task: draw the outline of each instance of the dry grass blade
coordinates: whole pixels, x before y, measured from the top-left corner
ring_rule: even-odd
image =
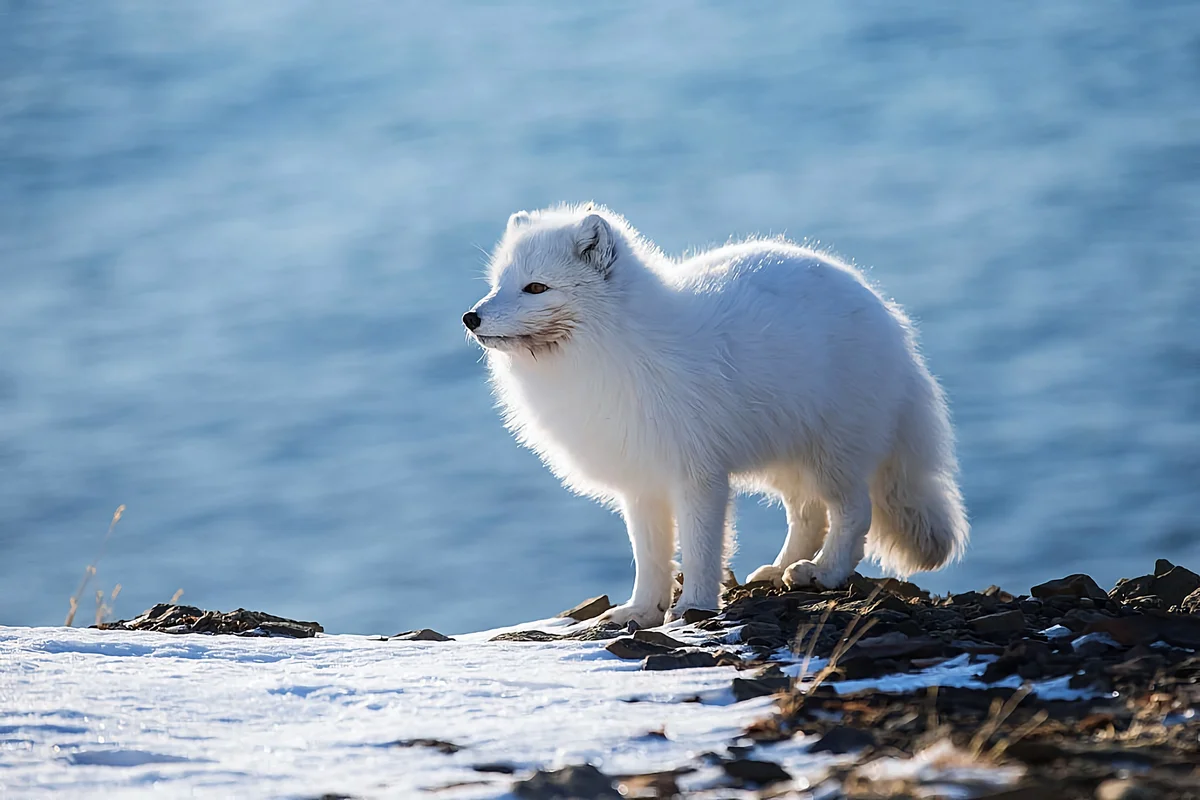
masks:
[[[102,590],[97,590],[96,597],[97,606],[95,620],[95,625],[100,626],[111,615],[113,606],[122,588],[122,584],[117,584],[106,602]]]
[[[175,605],[179,599],[183,596],[184,592],[182,588],[177,589],[168,602],[171,605]]]
[[[1049,712],[1043,708],[1035,714],[1026,723],[1010,732],[1008,736],[1001,739],[987,754],[988,760],[997,761],[1011,745],[1019,741],[1042,725],[1049,717]]]
[[[866,600],[863,609],[858,612],[847,626],[826,665],[814,677],[807,687],[808,692],[814,691],[832,674],[836,671],[839,661],[876,623],[876,619],[866,619],[866,615],[874,609],[874,603],[881,591],[881,587],[877,585]],[[797,686],[807,675],[809,664],[817,639],[836,603],[832,603],[825,611],[809,644],[799,677],[792,684]]]
[[[851,648],[876,624],[876,620],[868,620],[853,635],[843,638],[831,656],[826,666],[817,674],[809,685],[808,691],[813,691],[818,687],[832,674],[836,671],[841,657]]]
[[[96,573],[98,563],[103,556],[109,539],[127,507],[123,504],[117,508],[112,517],[106,534],[102,541],[99,553],[88,566],[78,588],[70,600],[70,607],[64,625],[70,627],[78,610],[80,601],[89,581]]]
[[[833,600],[823,611],[815,626],[809,625],[804,626],[811,634],[797,679],[797,681],[802,681],[807,675],[817,642],[832,612],[836,608],[837,602]],[[802,640],[798,639],[797,644]]]
[[[970,751],[975,756],[979,755],[988,741],[1022,701],[1032,692],[1032,687],[1027,683],[1018,688],[1007,701],[1002,703],[998,698],[993,702],[987,719],[973,738],[970,745]]]

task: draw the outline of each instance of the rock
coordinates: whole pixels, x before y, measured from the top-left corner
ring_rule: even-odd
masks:
[[[840,755],[845,754],[875,746],[876,742],[875,738],[871,731],[839,725],[833,727],[824,734],[819,741],[810,748],[809,753],[828,753]]]
[[[1165,559],[1157,559],[1155,563],[1154,572],[1154,576],[1157,577],[1164,575],[1175,567],[1173,563]]]
[[[683,615],[683,620],[689,624],[693,624],[715,617],[718,613],[717,611],[702,609],[686,609]]]
[[[1124,649],[1122,645],[1109,635],[1102,632],[1093,632],[1075,639],[1072,643],[1072,647],[1076,653],[1082,657],[1092,657],[1102,655],[1114,650]]]
[[[1035,598],[1044,599],[1054,597],[1066,597],[1081,598],[1085,597],[1102,602],[1107,600],[1108,596],[1090,576],[1083,574],[1073,574],[1061,579],[1051,580],[1031,588],[1031,593]]]
[[[461,746],[447,741],[430,738],[415,738],[417,739],[398,740],[389,744],[394,747],[409,748],[416,747],[434,749],[441,753],[449,755],[458,752],[464,748]]]
[[[1166,615],[1155,614],[1153,618],[1157,620],[1157,629],[1160,639],[1174,646],[1191,650],[1200,650],[1200,616],[1176,614]]]
[[[747,679],[739,678],[734,678],[732,682],[732,689],[735,699],[739,702],[757,697],[773,695],[791,689],[791,679],[786,676],[777,677],[764,677]]]
[[[614,786],[614,780],[603,774],[595,767],[589,764],[583,764],[550,771],[539,770],[529,778],[515,783],[512,788],[512,795],[523,800],[589,800],[593,797],[597,800],[620,800],[622,796]]]
[[[649,656],[670,653],[675,648],[636,638],[636,633],[643,633],[643,631],[636,631],[634,637],[619,638],[609,643],[605,649],[620,659],[640,660]]]
[[[472,769],[476,772],[498,774],[515,774],[516,768],[512,765],[500,762],[489,762],[480,764],[473,765]]]
[[[681,775],[696,771],[692,768],[684,767],[674,770],[634,775],[624,775],[618,778],[618,789],[623,797],[640,798],[673,798],[680,795],[680,791],[677,778]]]
[[[158,604],[133,619],[102,623],[91,627],[104,630],[152,631],[175,634],[243,635],[248,636],[279,636],[291,638],[311,638],[325,629],[318,623],[292,620],[264,613],[239,608],[229,612],[206,611],[196,607],[167,604]]]
[[[1006,603],[1013,602],[1016,598],[1008,592],[1003,590],[998,585],[991,585],[982,593],[986,597],[994,598],[1001,602]]]
[[[1175,566],[1163,574],[1156,576],[1153,588],[1154,594],[1163,600],[1169,607],[1181,605],[1190,594],[1200,589],[1200,575],[1180,566]]]
[[[491,642],[542,642],[559,641],[563,639],[563,636],[536,630],[521,630],[501,633],[488,640]]]
[[[1145,575],[1133,578],[1123,578],[1119,580],[1109,594],[1111,598],[1120,602],[1127,602],[1133,598],[1146,596],[1153,593],[1153,587],[1156,579],[1154,575]]]
[[[754,618],[750,620],[737,631],[738,641],[749,644],[755,642],[766,647],[786,646],[787,638],[778,624]]]
[[[1200,588],[1188,595],[1181,603],[1181,608],[1184,613],[1195,614],[1200,614]]]
[[[1023,613],[1019,610],[1011,610],[985,615],[969,621],[972,629],[979,633],[987,634],[1000,633],[1014,633],[1023,631],[1026,626],[1026,621]]]
[[[613,607],[607,595],[601,595],[584,601],[572,608],[557,615],[560,618],[568,618],[578,621],[584,621],[596,618]]]
[[[431,629],[425,629],[413,630],[397,634],[389,638],[392,640],[409,641],[432,641],[437,642],[454,641],[453,638],[444,635]]]
[[[669,670],[691,668],[704,668],[717,666],[717,659],[713,654],[699,649],[693,649],[645,656],[642,665],[642,670]]]
[[[791,775],[777,763],[768,761],[742,758],[737,760],[726,761],[721,764],[726,774],[740,782],[766,786],[774,783],[791,780]]]
[[[635,631],[631,637],[635,640],[656,645],[664,648],[671,649],[688,647],[686,643],[675,639],[660,631],[646,629]]]
[[[1133,779],[1110,779],[1101,783],[1097,788],[1095,794],[1096,800],[1155,800],[1161,796],[1160,792]]]
[[[925,636],[913,638],[898,632],[894,632],[875,637],[861,639],[848,651],[847,656],[864,657],[875,659],[932,657],[942,655],[946,648],[945,643],[940,640]]]
[[[1122,645],[1128,647],[1140,644],[1147,644],[1161,640],[1177,647],[1189,649],[1200,649],[1200,616],[1176,614],[1166,614],[1162,612],[1151,611],[1093,622],[1085,629],[1085,633],[1106,633]]]

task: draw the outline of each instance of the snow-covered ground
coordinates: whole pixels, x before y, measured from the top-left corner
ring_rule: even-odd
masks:
[[[119,796],[312,797],[327,792],[394,797],[465,781],[473,784],[438,793],[439,797],[497,796],[507,792],[511,777],[475,771],[472,766],[498,762],[522,769],[591,762],[610,774],[684,765],[698,752],[723,749],[745,724],[768,711],[769,699],[734,704],[729,689],[732,667],[647,673],[606,653],[603,642],[487,643],[488,634],[470,635],[451,642],[378,641],[356,636],[330,636],[304,640],[201,636],[59,628],[0,628],[0,796]],[[426,747],[397,747],[395,741],[422,738],[446,740],[464,748],[451,755]],[[646,734],[662,729],[667,738]]]
[[[489,643],[495,631],[461,636],[450,642],[413,642],[338,635],[302,640],[125,632],[62,628],[0,628],[0,797],[83,796],[317,797],[327,792],[366,797],[407,797],[435,789],[439,798],[506,796],[514,778],[473,768],[498,763],[514,767],[518,778],[534,769],[590,762],[611,775],[698,765],[697,755],[710,751],[724,753],[747,723],[771,713],[771,698],[735,703],[729,688],[733,667],[647,672],[604,651],[605,642]],[[808,743],[800,740],[756,747],[753,755],[780,763],[801,780],[817,782],[834,758],[806,754]],[[981,667],[963,661],[936,672],[939,681],[971,681]],[[428,746],[398,746],[397,741],[434,738],[462,747],[450,754]],[[700,787],[717,772],[712,767],[680,782]],[[544,630],[563,621],[530,624]],[[671,635],[689,639],[689,631],[677,629]]]

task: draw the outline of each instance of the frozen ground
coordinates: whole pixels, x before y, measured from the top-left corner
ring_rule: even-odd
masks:
[[[438,794],[442,797],[495,796],[508,790],[510,778],[473,771],[473,765],[500,762],[522,769],[590,761],[608,772],[647,770],[687,763],[691,752],[723,748],[743,724],[764,713],[768,700],[731,705],[731,667],[647,673],[604,652],[602,642],[488,643],[481,633],[447,643],[380,641],[349,635],[303,640],[190,636],[55,628],[0,628],[0,796],[162,795],[307,797],[329,792],[395,796],[460,782],[485,782]],[[413,738],[437,738],[465,748],[451,756],[423,747],[401,748],[389,743]],[[667,740],[645,735],[664,728]]]
[[[734,703],[729,689],[732,667],[646,672],[605,652],[603,642],[489,643],[492,632],[467,635],[446,643],[387,641],[340,635],[304,640],[198,636],[56,628],[0,628],[0,797],[85,796],[315,797],[328,792],[367,797],[405,797],[442,786],[436,797],[498,797],[509,792],[510,776],[475,771],[474,765],[498,763],[514,766],[518,777],[535,768],[590,762],[610,774],[642,772],[692,764],[705,750],[723,752],[745,724],[768,713],[770,698]],[[816,781],[831,758],[806,755],[806,744],[794,740],[756,752]],[[426,746],[400,747],[396,741],[425,738],[453,742],[463,749],[448,755]],[[704,770],[686,779],[699,786],[706,778]]]

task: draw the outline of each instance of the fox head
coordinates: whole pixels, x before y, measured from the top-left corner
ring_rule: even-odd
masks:
[[[623,256],[628,258],[628,247],[617,227],[623,221],[611,220],[591,206],[512,214],[505,232],[491,260],[489,272],[490,292],[463,316],[463,322],[474,339],[490,350],[538,355],[566,346],[578,330],[594,322],[616,290],[613,279]]]

